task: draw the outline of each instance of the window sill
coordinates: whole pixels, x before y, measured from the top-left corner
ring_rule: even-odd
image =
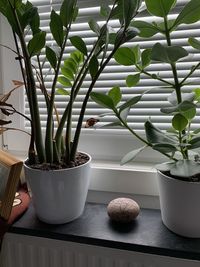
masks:
[[[126,225],[113,224],[109,219],[106,212],[106,206],[101,204],[90,204],[92,203],[86,205],[85,211],[80,218],[70,223],[61,225],[50,225],[40,222],[36,216],[33,207],[31,206],[21,219],[14,224],[10,229],[10,233],[12,233],[29,236],[40,237],[51,239],[61,240],[97,246],[145,253],[150,254],[172,257],[183,259],[187,259],[200,261],[200,239],[196,239],[184,238],[176,235],[171,232],[162,224],[159,210],[142,209],[138,217],[132,224]]]

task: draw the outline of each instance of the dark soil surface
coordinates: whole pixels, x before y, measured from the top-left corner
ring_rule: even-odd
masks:
[[[79,152],[76,155],[75,162],[71,161],[70,164],[66,164],[63,159],[61,162],[62,163],[57,164],[53,163],[52,164],[48,163],[38,164],[40,163],[33,164],[29,164],[28,160],[26,163],[27,165],[28,166],[35,169],[42,170],[47,170],[45,171],[54,170],[59,170],[63,169],[76,167],[85,164],[89,159],[89,158],[86,154]]]
[[[180,177],[171,175],[169,171],[165,171],[167,172],[161,172],[164,174],[167,176],[168,176],[175,179],[189,182],[200,182],[200,175],[197,175],[185,178],[184,177]]]

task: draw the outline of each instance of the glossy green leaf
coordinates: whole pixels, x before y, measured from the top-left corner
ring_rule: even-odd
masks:
[[[198,50],[200,50],[200,41],[195,38],[192,37],[188,39],[188,43],[194,48]]]
[[[76,74],[78,67],[77,62],[71,57],[67,59],[64,61],[64,66],[69,69],[75,74]]]
[[[91,30],[97,34],[99,37],[100,32],[100,28],[97,22],[93,19],[91,19],[88,23]]]
[[[135,159],[136,156],[146,148],[146,146],[144,146],[138,149],[134,149],[136,150],[131,151],[124,156],[121,161],[121,165],[123,165]]]
[[[53,10],[51,11],[50,22],[50,29],[54,39],[60,48],[61,46],[62,48],[63,40],[64,40],[63,25],[60,15],[59,15]]]
[[[62,84],[63,86],[67,87],[71,87],[72,85],[70,81],[70,80],[63,76],[59,76],[58,78],[58,82]]]
[[[108,92],[108,96],[112,99],[115,106],[117,106],[117,105],[121,100],[122,97],[120,88],[118,87],[114,87]]]
[[[125,30],[124,28],[120,29],[117,33],[115,39],[115,46],[118,46],[120,43],[120,45],[127,42],[131,40],[138,35],[139,31],[138,29],[133,27],[129,27],[129,28]]]
[[[74,80],[74,75],[72,71],[68,68],[64,66],[64,67],[61,68],[61,72],[64,76],[70,80]]]
[[[184,130],[187,126],[188,124],[188,120],[181,114],[177,114],[173,117],[172,121],[172,125],[174,129],[180,132]]]
[[[165,47],[161,44],[160,43],[156,43],[153,47],[152,49],[151,58],[153,60],[161,62],[170,63],[170,64],[173,63],[177,62],[178,60],[187,56],[188,54],[188,53],[184,48],[176,46],[166,47]]]
[[[95,102],[101,106],[105,107],[106,108],[114,110],[113,109],[115,108],[112,98],[107,95],[101,93],[93,92],[90,95],[91,99]]]
[[[114,57],[117,63],[122,64],[120,65],[130,66],[135,64],[135,57],[134,53],[130,48],[126,47],[122,47],[118,49],[114,55]]]
[[[139,34],[137,34],[141,37],[148,38],[153,36],[159,32],[159,30],[153,25],[144,21],[139,21],[140,20],[136,21],[133,21],[135,22],[131,23],[132,26],[139,29]]]
[[[83,61],[84,57],[82,53],[78,51],[75,51],[71,53],[70,56],[71,59],[75,61],[73,62],[76,62],[79,66]]]
[[[28,8],[21,17],[20,22],[22,29],[23,30],[24,30],[26,26],[30,24],[33,19],[36,18],[37,14],[37,8],[32,6],[33,7]]]
[[[142,96],[143,95],[138,95],[128,100],[123,104],[119,107],[119,111],[120,113],[125,109],[133,106],[141,100]]]
[[[200,164],[192,160],[178,160],[180,161],[176,162],[170,170],[171,175],[181,177],[188,178],[196,175],[200,173]]]
[[[152,147],[153,149],[158,151],[162,153],[173,153],[177,151],[177,149],[174,145],[170,144],[166,143],[168,144],[163,143],[161,144],[154,144]]]
[[[141,60],[142,66],[143,69],[147,67],[151,62],[151,57],[152,49],[146,49],[142,52],[141,56]]]
[[[66,90],[64,88],[60,88],[56,90],[58,91],[57,92],[58,94],[67,96],[71,94]]]
[[[137,85],[139,83],[140,79],[140,74],[138,73],[134,75],[128,75],[126,79],[126,84],[128,87],[132,87]]]
[[[177,26],[181,24],[191,24],[197,22],[200,18],[200,1],[198,0],[192,0],[187,3],[179,14],[175,21],[174,26]]]
[[[85,55],[87,55],[87,48],[85,43],[81,37],[77,36],[74,36],[70,38],[70,40],[73,46]]]
[[[50,64],[53,69],[55,69],[57,64],[57,58],[56,54],[53,49],[49,48],[51,47],[46,46],[46,57]]]
[[[192,145],[188,148],[191,149],[195,149],[200,147],[200,137],[196,137],[194,138],[191,140],[190,140],[189,144]]]
[[[74,14],[75,10],[76,0],[64,0],[62,3],[60,11],[60,16],[62,20],[64,26],[67,28],[69,24],[73,19]]]
[[[157,144],[162,143],[170,144],[174,145],[176,140],[175,140],[171,137],[167,136],[167,134],[156,127],[149,121],[146,121],[145,123],[145,127],[146,137],[149,143],[153,144]]]
[[[89,63],[89,71],[92,78],[93,79],[96,75],[98,71],[99,65],[98,59],[97,59],[96,55],[93,55]]]
[[[36,11],[34,15],[33,15],[31,20],[30,23],[29,22],[33,35],[34,35],[39,32],[40,32],[39,26],[40,28],[40,17],[38,13],[38,10],[37,13]]]
[[[172,7],[173,8],[176,3],[176,0],[145,0],[146,5],[149,12],[150,13],[153,15],[160,17],[164,17],[168,15],[168,14]]]
[[[138,0],[122,0],[123,19],[124,24],[125,28],[127,28],[132,20],[133,17],[135,16],[138,9],[140,5],[140,1]]]
[[[137,45],[133,47],[132,50],[134,52],[135,58],[136,63],[139,63],[141,59],[141,52],[140,47],[141,46]]]
[[[45,41],[46,33],[41,31],[41,32],[38,33],[34,35],[32,39],[29,41],[28,45],[28,49],[30,57],[34,57],[32,56],[39,54],[42,49],[45,45]]]

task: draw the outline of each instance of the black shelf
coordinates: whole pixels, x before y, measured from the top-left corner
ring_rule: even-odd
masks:
[[[12,233],[62,240],[99,246],[119,249],[159,255],[187,259],[200,260],[200,239],[186,238],[177,235],[168,230],[162,223],[159,210],[142,209],[137,219],[131,224],[127,225],[112,223],[107,215],[106,209],[106,205],[100,204],[94,204],[88,203],[82,216],[73,222],[61,225],[51,225],[43,223],[37,219],[33,206],[31,205],[27,211],[9,230]]]

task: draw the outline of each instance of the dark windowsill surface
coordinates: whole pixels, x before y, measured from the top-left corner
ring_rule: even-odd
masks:
[[[187,259],[200,260],[200,239],[184,238],[176,235],[169,231],[161,222],[160,211],[147,209],[142,209],[137,219],[129,225],[118,225],[111,222],[108,217],[106,211],[106,205],[98,204],[92,204],[88,203],[82,216],[73,222],[61,225],[50,225],[40,222],[36,217],[34,209],[31,205],[26,213],[10,228],[10,232],[18,234],[41,237],[60,240],[64,240],[74,242],[119,249],[165,256]]]

